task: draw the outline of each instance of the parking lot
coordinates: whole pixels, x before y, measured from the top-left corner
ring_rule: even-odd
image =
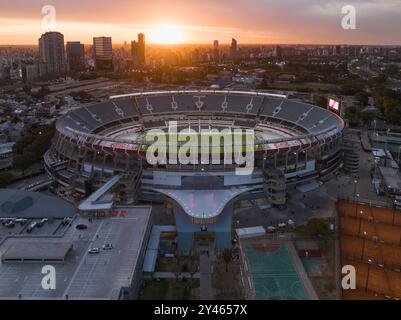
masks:
[[[25,236],[7,237],[0,246],[0,256],[18,241],[63,241],[71,243],[73,248],[67,255],[64,263],[54,264],[56,271],[56,290],[46,290],[42,288],[41,283],[43,276],[41,272],[44,263],[0,263],[0,299],[37,299],[42,298],[67,299],[116,299],[122,287],[129,286],[133,274],[144,243],[144,238],[150,218],[150,207],[140,207],[128,210],[125,217],[101,218],[94,218],[90,221],[84,217],[78,217],[73,221],[71,226],[60,226],[62,220],[47,222],[40,228],[36,228],[28,235],[25,230],[29,223],[24,226],[16,225],[12,229]],[[94,254],[87,253],[90,248],[99,248],[100,253]],[[114,247],[110,250],[104,250],[102,246],[108,243]],[[8,232],[9,228],[0,225],[0,233]],[[84,225],[86,228],[77,229],[78,225]],[[67,228],[62,236],[62,228]]]
[[[44,219],[14,219],[2,218],[0,221],[0,241],[5,237],[11,235],[42,235],[46,236],[51,235],[60,235],[64,232],[67,227],[66,220],[57,218],[49,219],[44,222],[41,221]],[[36,223],[34,229],[29,227]]]

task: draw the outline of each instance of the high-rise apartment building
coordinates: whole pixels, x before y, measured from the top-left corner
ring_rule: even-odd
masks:
[[[144,66],[146,62],[145,53],[145,36],[143,33],[139,33],[141,34],[138,34],[138,41],[132,41],[131,44],[131,50],[133,62],[135,67],[142,67]]]
[[[213,58],[215,62],[219,61],[219,42],[218,40],[214,40],[213,45]]]
[[[76,72],[83,71],[85,68],[85,56],[84,45],[79,42],[75,41],[73,42],[67,42],[66,46],[67,60],[68,72],[74,73]]]
[[[231,59],[236,59],[237,57],[237,49],[238,51],[237,40],[233,38],[232,39],[232,40],[230,48],[230,55]]]
[[[95,66],[96,70],[103,71],[113,71],[113,64],[112,41],[112,37],[93,37],[93,53],[95,62]]]
[[[56,32],[47,32],[42,34],[39,40],[39,52],[41,76],[45,76],[56,77],[65,76],[66,70],[66,64],[64,42],[64,37],[62,33]]]

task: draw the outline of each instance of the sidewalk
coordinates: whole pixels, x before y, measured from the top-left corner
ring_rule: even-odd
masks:
[[[201,254],[200,257],[200,299],[203,300],[209,300],[213,299],[212,279],[211,274],[211,268],[210,257],[206,254]]]

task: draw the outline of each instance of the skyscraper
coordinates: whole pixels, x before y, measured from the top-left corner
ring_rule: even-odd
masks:
[[[112,37],[93,37],[93,51],[95,62],[95,66],[96,70],[107,71],[113,71],[113,65],[112,42]]]
[[[66,70],[66,64],[64,42],[64,37],[62,33],[56,32],[47,32],[42,34],[39,40],[39,52],[41,76],[45,76],[56,77],[65,76]]]
[[[85,58],[84,45],[79,42],[73,41],[75,42],[67,42],[66,47],[68,72],[74,73],[77,72],[81,71],[85,69]]]
[[[282,62],[283,61],[283,57],[282,48],[280,46],[276,46],[275,49],[275,56],[278,62]]]
[[[138,51],[139,61],[141,65],[145,65],[145,36],[143,33],[139,33],[141,34],[138,34]]]
[[[213,45],[213,58],[215,62],[219,61],[219,42],[218,40],[214,40]]]
[[[213,45],[214,50],[218,50],[219,46],[219,41],[218,40],[214,40]]]
[[[145,36],[143,33],[139,33],[138,36],[138,41],[132,41],[131,44],[131,50],[134,66],[138,67],[142,67],[144,66],[146,62],[145,53]]]
[[[232,39],[232,40],[230,48],[230,55],[231,59],[236,59],[237,55],[237,48],[238,50],[237,44],[237,40],[233,38]]]

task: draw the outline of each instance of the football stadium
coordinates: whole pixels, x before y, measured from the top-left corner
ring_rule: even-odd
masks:
[[[213,90],[184,90],[180,91],[151,91],[112,96],[108,101],[82,106],[69,112],[57,121],[54,140],[44,159],[47,173],[61,185],[93,199],[102,199],[96,190],[117,188],[115,202],[125,204],[141,201],[171,202],[179,237],[178,247],[182,250],[190,250],[199,233],[212,239],[218,249],[231,245],[231,232],[233,204],[238,199],[249,197],[265,197],[271,205],[284,206],[289,189],[302,186],[330,175],[342,165],[341,140],[345,124],[335,108],[326,109],[290,99],[283,95],[262,92]],[[96,205],[92,207],[88,206],[79,210],[91,210],[91,215],[111,215],[111,206]]]

